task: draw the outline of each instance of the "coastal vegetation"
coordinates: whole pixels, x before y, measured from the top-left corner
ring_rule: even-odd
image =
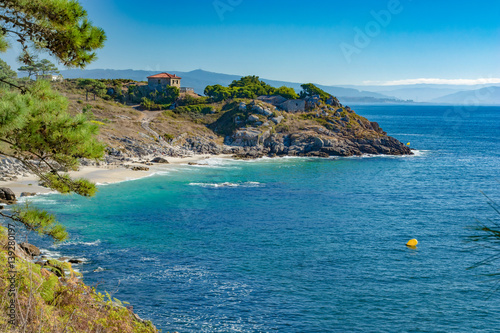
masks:
[[[70,263],[53,260],[48,260],[43,267],[31,262],[31,256],[16,245],[15,253],[16,257],[15,278],[16,310],[18,318],[17,326],[11,324],[6,312],[11,308],[10,299],[13,292],[11,283],[12,275],[6,267],[10,266],[8,247],[8,236],[6,228],[0,227],[0,301],[0,332],[48,332],[52,333],[65,332],[103,332],[138,333],[153,333],[158,332],[150,322],[141,320],[131,311],[126,302],[121,302],[108,293],[99,293],[92,287],[84,285],[79,279],[79,274],[74,271]]]
[[[46,59],[42,59],[41,61],[37,61],[35,56],[33,62],[33,63],[19,67],[17,70],[21,72],[25,72],[28,76],[28,78],[31,78],[31,76],[36,75],[41,75],[54,74],[59,73],[58,69],[53,63]]]
[[[211,98],[212,102],[218,102],[230,99],[239,98],[248,98],[252,99],[264,95],[277,95],[282,96],[288,99],[296,99],[300,96],[291,88],[284,86],[277,88],[273,87],[262,81],[260,81],[258,76],[246,76],[238,80],[234,80],[227,88],[220,85],[207,86],[204,91],[205,95]]]
[[[143,321],[119,301],[102,295],[81,282],[69,263],[50,260],[36,264],[31,262],[33,256],[13,240],[4,227],[0,229],[0,241],[0,328],[2,332],[148,332],[157,332],[151,323]],[[19,80],[7,64],[3,60],[0,64],[0,154],[17,160],[29,171],[39,177],[42,185],[62,193],[74,193],[84,196],[93,196],[96,192],[96,185],[85,179],[72,179],[67,171],[77,170],[81,159],[101,159],[104,155],[104,144],[97,139],[98,125],[89,121],[86,114],[71,115],[68,111],[68,99],[52,88],[50,81]],[[9,48],[8,37],[20,42],[22,53],[18,60],[24,64],[20,69],[26,71],[29,77],[35,73],[47,74],[56,72],[57,68],[47,60],[38,61],[33,51],[43,50],[55,57],[66,66],[83,68],[96,58],[95,50],[102,47],[106,37],[102,29],[93,26],[89,21],[86,12],[77,1],[63,0],[10,0],[0,2],[0,52]],[[68,235],[63,226],[58,223],[53,215],[26,204],[10,210],[0,210],[0,217],[9,224],[9,234],[15,227],[24,226],[27,232],[33,231],[51,237],[57,242],[65,240]],[[82,88],[96,96],[102,96],[105,86],[99,81],[87,81],[81,84]]]
[[[224,153],[243,158],[286,155],[313,156],[348,156],[366,153],[409,154],[411,150],[389,136],[378,127],[312,84],[303,85],[300,95],[288,87],[272,87],[255,76],[248,76],[234,81],[227,87],[217,85],[205,87],[205,97],[170,86],[152,90],[145,83],[128,80],[103,80],[83,79],[60,82],[20,80],[6,64],[1,63],[0,82],[5,86],[0,92],[0,154],[18,160],[25,169],[39,177],[41,185],[65,194],[73,193],[83,196],[93,196],[96,192],[96,185],[85,179],[72,179],[68,172],[77,170],[81,162],[97,163],[103,159],[110,164],[132,157],[152,155],[183,156],[194,153],[217,154]],[[4,331],[89,332],[109,331],[124,332],[154,332],[155,328],[149,323],[140,320],[118,300],[108,299],[81,283],[69,264],[52,260],[33,265],[29,256],[17,249],[16,255],[18,268],[23,274],[16,287],[16,312],[21,316],[13,324],[4,311],[0,316],[0,326]],[[19,59],[28,75],[56,72],[57,68],[46,61],[38,61],[32,50],[43,49],[66,66],[82,68],[95,59],[95,50],[101,48],[106,38],[103,31],[89,23],[86,13],[76,1],[62,0],[13,0],[0,3],[2,34],[0,38],[0,46],[4,51],[8,46],[6,37],[18,37],[22,51]],[[51,214],[28,205],[0,212],[3,218],[34,232],[51,237],[56,243],[65,240],[69,235]],[[259,99],[260,95],[303,105],[301,112],[285,110],[282,105]],[[0,260],[7,260],[9,252],[4,245]],[[8,307],[8,297],[3,297],[1,306]],[[4,280],[1,291],[8,292]],[[0,271],[5,277],[8,272]]]
[[[74,115],[84,115],[100,128],[99,139],[115,151],[116,156],[134,156],[146,146],[153,144],[156,148],[151,150],[170,155],[197,153],[222,153],[247,156],[249,150],[254,150],[249,156],[297,154],[301,155],[316,154],[316,156],[350,156],[365,153],[404,154],[411,153],[409,149],[386,135],[378,125],[360,116],[347,106],[341,105],[336,98],[309,84],[304,85],[302,100],[289,99],[306,104],[302,112],[288,112],[279,105],[271,104],[265,99],[226,97],[222,100],[208,96],[201,96],[191,92],[179,93],[177,88],[171,86],[174,95],[166,97],[155,90],[148,89],[147,83],[128,80],[90,80],[105,86],[93,101],[85,99],[88,92],[83,79],[67,79],[62,82],[52,82],[52,87],[70,100],[69,112]],[[232,86],[245,90],[257,84],[256,76],[233,81]],[[150,144],[144,133],[144,119],[143,110],[162,111],[150,114],[147,127],[153,141]],[[174,146],[164,146],[158,143],[159,136]],[[130,139],[134,140],[134,148],[123,143]],[[309,141],[324,142],[318,146],[310,145]],[[290,141],[289,136],[299,136],[298,140]],[[151,96],[156,96],[161,104],[156,103]],[[274,95],[265,95],[272,100]],[[278,95],[281,101],[287,98]],[[320,98],[321,93],[326,101]],[[294,146],[289,149],[290,142]]]

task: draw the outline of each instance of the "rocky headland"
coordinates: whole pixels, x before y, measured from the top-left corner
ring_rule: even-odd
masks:
[[[222,154],[242,158],[293,156],[342,157],[366,154],[412,155],[410,148],[386,133],[379,125],[359,115],[349,107],[342,105],[333,95],[323,101],[315,96],[294,100],[306,106],[299,110],[289,109],[272,101],[285,99],[279,96],[262,96],[258,98],[231,98],[216,102],[202,96],[181,94],[175,104],[166,110],[150,111],[130,97],[124,98],[129,91],[137,91],[140,83],[132,82],[122,88],[122,96],[113,101],[107,96],[93,100],[81,100],[85,93],[79,89],[76,81],[69,80],[62,83],[54,83],[54,87],[69,99],[69,112],[73,114],[83,113],[100,127],[100,139],[108,146],[106,155],[102,161],[81,160],[81,166],[125,167],[136,162],[143,163],[155,163],[158,157],[168,162],[169,158],[191,157],[199,154],[218,155]],[[29,176],[29,171],[21,163],[12,157],[0,156],[0,182],[15,181],[18,177]]]

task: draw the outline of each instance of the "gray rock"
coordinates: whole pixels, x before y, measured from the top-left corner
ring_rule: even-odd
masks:
[[[152,160],[151,161],[151,162],[156,163],[167,164],[169,163],[167,159],[161,157],[157,157]]]
[[[257,112],[258,113],[262,113],[264,110],[261,106],[257,105],[254,105],[252,108],[252,110]]]
[[[248,122],[255,122],[259,120],[258,116],[254,115],[250,115],[248,118]]]
[[[39,248],[31,244],[24,242],[19,244],[20,248],[24,250],[27,253],[32,256],[39,256],[41,253]]]
[[[16,201],[16,197],[12,190],[9,188],[0,188],[0,203],[4,203],[11,204],[15,202]]]
[[[140,166],[134,166],[130,169],[133,171],[149,171],[149,168],[148,167]]]
[[[268,117],[269,116],[273,115],[273,112],[272,111],[268,109],[264,109],[262,112],[262,114]]]
[[[84,263],[84,261],[80,259],[69,259],[68,262],[74,264],[79,264]]]
[[[279,117],[275,117],[270,120],[272,121],[276,124],[280,124],[281,122],[284,118],[283,116],[277,116]]]

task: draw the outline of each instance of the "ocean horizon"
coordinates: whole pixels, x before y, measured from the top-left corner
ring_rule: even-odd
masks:
[[[406,105],[359,105],[352,107],[358,114],[378,123],[390,135],[416,149],[413,156],[358,156],[343,158],[309,158],[305,157],[267,158],[247,161],[211,158],[195,166],[185,165],[165,166],[164,170],[146,178],[101,186],[95,198],[84,198],[74,195],[49,194],[28,199],[32,203],[55,214],[70,234],[70,240],[55,246],[47,239],[37,239],[47,253],[53,257],[66,256],[84,259],[84,264],[74,266],[82,272],[84,282],[108,291],[121,300],[129,302],[141,317],[151,320],[164,331],[195,332],[402,332],[496,331],[500,324],[500,308],[491,293],[496,281],[484,274],[496,273],[492,264],[469,270],[471,266],[495,254],[495,249],[473,246],[468,240],[479,233],[474,227],[498,219],[484,195],[500,201],[499,179],[500,153],[500,107],[469,107]],[[415,237],[419,242],[416,248],[408,248],[405,243]]]

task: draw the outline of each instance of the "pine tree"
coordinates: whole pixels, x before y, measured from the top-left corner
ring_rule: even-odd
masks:
[[[0,60],[0,79],[4,80],[11,81],[17,78],[17,73],[13,70],[11,68],[6,62],[1,59]],[[0,88],[4,87],[6,85],[1,83],[0,84]]]
[[[41,61],[35,64],[35,66],[40,74],[42,75],[53,74],[59,73],[58,69],[53,63],[46,59],[42,59]]]
[[[50,82],[41,81],[28,86],[19,86],[0,76],[0,81],[10,85],[16,90],[0,90],[0,154],[18,159],[23,165],[40,178],[45,186],[63,193],[75,193],[85,196],[93,196],[97,190],[94,184],[84,179],[72,179],[66,171],[77,170],[80,158],[99,159],[104,155],[104,146],[96,138],[98,127],[87,120],[84,115],[71,116],[68,112],[68,100],[50,88]],[[94,50],[102,47],[105,40],[105,34],[101,29],[91,25],[87,19],[87,14],[76,0],[1,0],[0,5],[0,51],[4,51],[8,48],[7,37],[12,37],[20,43],[23,51],[19,59],[25,64],[48,74],[58,69],[48,60],[39,62],[43,68],[38,68],[34,57],[30,52],[31,48],[47,51],[68,67],[84,67],[96,58]],[[68,235],[62,226],[57,223],[52,215],[31,207],[24,207],[8,213],[0,212],[1,216],[23,223],[28,229],[52,236],[57,241],[63,241]]]
[[[83,68],[96,59],[95,50],[103,47],[106,37],[103,30],[92,25],[87,18],[87,13],[77,1],[71,0],[1,0],[0,5],[0,51],[5,51],[8,47],[7,37],[11,37],[20,43],[23,51],[22,58],[25,64],[33,64],[32,48],[41,49],[50,53],[66,66]]]

